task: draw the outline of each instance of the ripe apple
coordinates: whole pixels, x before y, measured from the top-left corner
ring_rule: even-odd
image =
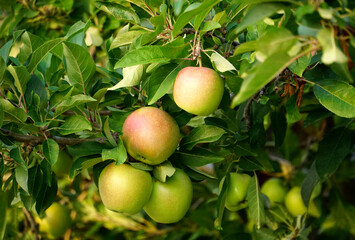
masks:
[[[302,199],[301,192],[301,188],[297,186],[295,187],[294,187],[286,194],[285,199],[285,205],[287,209],[293,216],[302,215],[307,212],[307,209]],[[321,214],[319,209],[317,208],[313,199],[311,195],[311,199],[309,203],[308,212],[311,216],[318,217],[320,217]]]
[[[148,201],[152,191],[152,179],[149,173],[145,171],[137,169],[128,164],[115,165],[115,163],[111,163],[103,169],[99,177],[98,185],[101,198],[105,207],[113,211],[130,214],[138,213]]]
[[[277,178],[271,178],[265,182],[261,188],[261,192],[264,193],[269,199],[272,207],[275,203],[275,202],[282,203],[284,202],[285,196],[287,192],[287,189],[282,180]]]
[[[61,150],[59,153],[58,158],[56,162],[52,167],[53,172],[59,177],[62,177],[68,175],[73,162],[72,156],[68,154],[66,150]]]
[[[157,180],[154,180],[152,193],[149,201],[144,207],[145,212],[155,221],[161,223],[172,223],[177,222],[183,218],[187,212],[190,206],[192,198],[193,193],[193,189],[191,181],[188,175],[182,170],[177,169],[172,177],[167,178],[166,182],[164,183]]]
[[[218,73],[213,70],[209,68],[203,67],[186,67],[179,72],[176,78],[173,89],[173,95],[175,103],[181,108],[190,113],[197,115],[205,116],[210,114],[214,112],[218,107],[222,99],[224,90],[224,83]]]
[[[59,204],[60,203],[55,202],[45,211],[45,215],[47,215],[42,219],[38,219],[40,232],[45,232],[47,233],[49,238],[61,238],[70,226],[71,222],[70,213],[69,209],[63,205]]]
[[[239,210],[240,208],[238,205],[245,199],[247,191],[248,186],[251,179],[251,178],[248,174],[244,174],[232,172],[233,173],[229,173],[230,175],[230,181],[227,189],[225,193],[226,195],[225,206],[228,210],[233,211]],[[219,187],[220,191],[221,191],[225,178],[223,178],[221,182]]]
[[[124,122],[122,130],[123,134],[122,136],[123,142],[129,154],[135,159],[150,165],[157,165],[168,159],[177,147],[180,139],[180,131],[176,122],[169,114],[164,111],[154,107],[143,107],[131,113]]]

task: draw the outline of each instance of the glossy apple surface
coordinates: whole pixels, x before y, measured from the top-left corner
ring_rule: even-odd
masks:
[[[152,179],[149,173],[145,171],[137,169],[128,164],[116,165],[112,163],[103,169],[100,175],[98,183],[99,191],[102,201],[105,207],[113,211],[130,214],[138,213],[148,201],[152,191]]]
[[[123,133],[122,138],[125,146],[129,154],[135,159],[150,165],[157,165],[168,159],[178,146],[180,135],[180,130],[175,120],[166,112],[157,108],[151,107],[143,107],[131,113],[124,122],[122,130]]]
[[[68,208],[56,202],[55,202],[45,211],[45,215],[46,215],[43,219],[39,219],[39,228],[40,232],[45,232],[47,233],[49,238],[57,238],[62,237],[67,230],[70,226],[71,223],[70,212]]]
[[[240,206],[240,202],[244,201],[246,197],[247,189],[251,178],[248,174],[238,173],[233,172],[231,173],[230,174],[230,180],[229,185],[226,191],[226,197],[225,204],[226,208],[230,210],[231,211],[235,211],[240,209],[239,204]],[[224,180],[223,178],[220,184],[220,191],[221,191],[223,184]]]
[[[261,192],[264,193],[269,199],[272,207],[276,202],[279,203],[283,203],[287,192],[287,189],[282,180],[277,178],[273,178],[269,179],[263,184],[261,188]]]
[[[59,153],[58,158],[56,162],[52,167],[52,169],[55,173],[56,175],[60,177],[68,175],[73,162],[72,156],[68,154],[66,150],[61,150]]]
[[[192,198],[193,193],[193,189],[191,181],[188,175],[182,170],[176,168],[176,171],[172,177],[167,178],[166,182],[164,183],[154,179],[152,195],[150,199],[144,208],[145,212],[155,221],[161,223],[172,223],[177,222],[183,218],[187,212],[190,206]]]
[[[218,73],[213,70],[209,68],[203,67],[186,67],[179,72],[176,78],[173,89],[173,95],[175,103],[181,108],[190,113],[197,115],[205,116],[210,114],[214,112],[218,107],[222,99],[224,90],[224,83]]]

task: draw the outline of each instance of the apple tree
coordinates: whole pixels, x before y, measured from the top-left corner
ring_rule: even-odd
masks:
[[[251,0],[115,0],[109,1],[75,0],[0,0],[0,239],[253,239],[257,240],[288,239],[355,239],[355,200],[354,196],[355,172],[355,62],[355,1],[342,0]]]

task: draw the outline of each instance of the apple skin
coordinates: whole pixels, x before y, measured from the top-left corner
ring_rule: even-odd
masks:
[[[229,210],[231,211],[235,211],[240,209],[239,204],[246,198],[247,190],[251,178],[248,174],[238,173],[234,172],[230,173],[230,180],[229,185],[226,191],[225,207]],[[221,191],[223,184],[225,178],[223,178],[221,182],[219,187],[220,191]]]
[[[180,129],[176,122],[169,114],[164,111],[154,107],[143,107],[131,113],[124,122],[122,130],[123,134],[122,136],[123,142],[129,154],[135,159],[150,165],[156,165],[161,163],[169,158],[178,146],[180,138]]]
[[[293,216],[302,215],[307,212],[307,209],[302,199],[301,192],[301,188],[297,186],[295,187],[294,187],[286,194],[285,199],[285,205],[287,209]],[[312,216],[316,217],[320,217],[321,213],[319,209],[317,208],[313,199],[311,195],[311,199],[309,203],[308,213]]]
[[[68,175],[73,162],[73,158],[68,154],[66,150],[61,150],[59,153],[58,158],[56,162],[52,167],[53,172],[59,177],[62,177]]]
[[[152,179],[149,173],[145,171],[137,169],[128,164],[115,165],[115,163],[111,163],[103,169],[99,177],[98,185],[101,198],[104,205],[110,210],[122,213],[133,214],[140,212],[149,199],[152,191]]]
[[[176,78],[173,89],[173,95],[175,103],[181,108],[188,112],[193,114],[202,116],[206,116],[214,112],[218,107],[222,99],[224,90],[224,83],[218,73],[213,70],[209,68],[203,67],[186,67],[179,72]]]
[[[155,221],[159,223],[165,223],[165,224],[178,222],[184,217],[188,210],[190,206],[192,198],[193,192],[193,187],[190,178],[183,170],[177,169],[172,177],[167,178],[166,182],[164,183],[154,179],[153,188],[150,200],[148,202],[144,207],[145,212]]]
[[[269,179],[263,184],[261,188],[261,192],[265,194],[269,199],[272,207],[273,206],[274,206],[276,202],[279,203],[283,203],[287,192],[287,189],[283,183],[284,182],[280,179],[276,178],[272,178],[270,179]]]
[[[70,226],[71,223],[70,212],[68,208],[56,202],[55,201],[45,212],[46,216],[42,219],[38,219],[40,232],[46,232],[48,235],[48,237],[53,239],[62,237]]]

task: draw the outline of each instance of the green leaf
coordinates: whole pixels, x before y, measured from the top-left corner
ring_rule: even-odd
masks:
[[[89,83],[92,77],[96,70],[96,66],[88,51],[83,47],[79,45],[68,42],[64,42],[63,47],[63,51],[65,59],[65,68],[68,75],[69,81],[71,85],[81,86],[78,88],[85,93],[87,92]]]
[[[287,123],[286,118],[284,112],[284,111],[281,107],[281,109],[270,112],[272,130],[273,130],[275,137],[275,145],[277,146],[281,146],[284,140],[286,135]]]
[[[6,121],[12,121],[21,122],[25,122],[27,118],[27,114],[26,113],[22,108],[18,108],[14,106],[8,101],[4,99],[0,99],[0,104],[2,107],[4,116],[3,120]]]
[[[119,140],[118,143],[117,147],[110,149],[103,149],[102,152],[102,160],[111,160],[111,159],[116,161],[116,165],[120,165],[124,163],[127,159],[127,153],[124,145],[123,144],[122,140]]]
[[[258,45],[258,41],[254,40],[256,41],[251,41],[245,42],[238,46],[235,50],[233,54],[233,56],[235,56],[248,52],[254,51],[256,50]]]
[[[334,30],[332,29],[322,28],[317,35],[317,38],[319,42],[322,47],[323,54],[322,55],[322,61],[323,63],[328,65],[336,62],[339,63],[345,63],[347,62],[347,58],[343,52],[339,49],[336,43],[334,35]]]
[[[314,93],[316,97],[322,105],[332,112],[339,116],[347,118],[351,118],[355,117],[355,88],[349,84],[343,81],[333,80],[323,80],[314,82]]]
[[[310,63],[311,61],[311,56],[306,56],[306,55],[299,58],[295,61],[291,63],[288,67],[293,73],[301,77],[303,76],[303,73]]]
[[[278,3],[259,3],[261,4],[256,4],[250,7],[247,11],[247,12],[241,21],[238,25],[236,29],[233,30],[230,34],[231,34],[230,39],[233,40],[242,32],[249,26],[265,18],[270,16],[279,10],[285,8],[285,5]]]
[[[24,66],[15,66],[9,65],[8,68],[8,70],[13,77],[14,79],[14,84],[19,92],[20,92],[23,97],[26,90],[27,84],[30,79],[30,75]]]
[[[135,30],[136,31],[131,31],[123,33],[119,33],[114,39],[111,44],[110,47],[109,51],[110,51],[116,48],[131,44],[137,37],[144,33],[145,33],[145,31],[141,31]]]
[[[115,18],[119,20],[123,20],[128,21],[134,23],[140,23],[140,19],[133,9],[134,8],[128,8],[116,3],[112,2],[96,1],[95,3],[97,7],[101,9],[115,17]]]
[[[297,106],[297,94],[293,94],[288,100],[286,104],[286,109],[287,115],[286,113],[287,121],[290,124],[297,122],[302,119],[302,115],[301,115]]]
[[[176,77],[180,70],[187,66],[189,66],[189,62],[185,61],[184,61],[177,66],[175,65],[166,65],[159,68],[155,71],[152,74],[148,80],[148,105],[152,105],[153,104],[167,93],[172,87],[176,78]]]
[[[26,31],[22,34],[21,39],[23,45],[20,50],[20,52],[18,56],[18,59],[21,61],[19,62],[25,63],[28,59],[32,52],[36,50],[39,46],[41,46],[44,42],[41,38]]]
[[[7,200],[8,198],[6,192],[5,192],[0,189],[0,203],[1,201],[0,208],[0,213],[1,211],[0,218],[0,239],[4,239],[5,231],[6,231],[7,219],[7,205],[8,207]]]
[[[55,201],[57,194],[58,188],[56,175],[55,174],[51,175],[51,179],[50,184],[47,184],[44,180],[36,200],[36,204],[35,208],[37,212],[40,216],[44,214],[44,212],[47,208],[51,206],[51,204]]]
[[[218,53],[217,52],[213,52],[210,58],[211,61],[215,67],[219,72],[233,71],[237,71],[235,67],[225,58]]]
[[[117,147],[117,144],[112,135],[111,132],[109,124],[110,123],[109,120],[109,116],[105,121],[103,130],[104,130],[105,135],[108,140],[113,147]]]
[[[222,223],[225,206],[226,196],[227,195],[226,192],[230,183],[230,174],[228,173],[224,176],[226,177],[222,179],[223,183],[222,182],[222,187],[219,192],[219,196],[218,197],[216,206],[217,210],[217,217],[214,222],[214,225],[217,230],[222,230]]]
[[[5,115],[3,106],[1,102],[0,103],[0,129],[2,127],[4,119],[4,115]],[[1,180],[0,182],[1,184]]]
[[[43,154],[48,161],[51,165],[52,166],[56,163],[58,158],[59,152],[59,146],[57,142],[55,140],[51,139],[48,139],[43,142]]]
[[[306,207],[307,205],[308,207],[311,197],[312,193],[317,184],[320,182],[320,178],[317,171],[316,166],[314,161],[306,176],[302,183],[301,188],[301,193],[303,201]]]
[[[26,163],[23,158],[21,152],[19,148],[13,148],[10,152],[10,157],[15,160],[16,163],[24,169],[28,170],[26,169],[28,168]]]
[[[336,171],[340,164],[350,151],[351,147],[351,134],[348,128],[339,128],[334,130],[327,135],[326,135],[324,139],[320,142],[318,151],[315,160],[315,166],[318,174],[322,181],[323,180],[327,179]]]
[[[115,90],[124,87],[130,87],[135,86],[139,84],[144,72],[144,66],[141,64],[139,65],[128,67],[123,68],[122,73],[123,71],[123,79],[114,86],[110,88],[107,89],[109,90]]]
[[[280,72],[289,65],[292,61],[292,57],[286,53],[282,52],[277,52],[267,58],[264,62],[252,69],[244,80],[241,87],[239,92],[233,99],[231,106],[233,108],[246,100],[259,90],[269,82]]]
[[[114,68],[128,67],[137,65],[142,64],[154,63],[163,62],[167,62],[172,59],[181,58],[187,55],[186,47],[187,45],[182,38],[178,38],[178,39],[165,45],[161,46],[145,46],[128,52],[116,63]]]
[[[142,162],[130,162],[129,164],[133,167],[140,170],[147,171],[151,171],[153,170],[153,166],[146,164]]]
[[[154,165],[153,173],[154,177],[161,182],[166,182],[166,178],[169,177],[170,177],[174,174],[176,170],[169,161],[165,161],[165,162],[159,165],[155,166]]]
[[[202,12],[204,13],[203,14],[195,20],[195,30],[198,28],[204,18],[213,7],[215,5],[221,1],[219,0],[205,0],[196,8],[192,10],[182,13],[177,19],[173,27],[172,36],[175,37],[188,22],[193,19],[196,15],[201,13]]]
[[[262,200],[261,195],[258,179],[256,174],[254,172],[254,176],[252,177],[248,186],[247,193],[247,197],[250,214],[256,225],[257,229],[260,229],[261,227],[265,222],[265,212]]]
[[[75,160],[70,170],[69,177],[72,181],[73,180],[75,176],[79,174],[81,171],[91,167],[103,161],[102,157],[84,156],[86,157],[81,157]]]
[[[50,40],[46,42],[35,50],[32,55],[29,65],[27,67],[28,72],[31,73],[35,70],[38,65],[44,58],[47,54],[57,46],[62,43],[65,39],[66,38],[56,38],[58,39]]]
[[[86,130],[91,131],[92,129],[91,123],[84,117],[79,115],[73,115],[66,119],[66,121],[57,129],[60,134],[63,135],[67,135],[80,132]]]
[[[84,95],[80,94],[68,98],[58,105],[55,112],[55,117],[59,116],[62,113],[70,109],[78,106],[85,103],[94,102],[97,100],[87,95]]]
[[[81,22],[83,21],[79,21],[70,27],[65,37],[66,37],[68,41],[70,39],[76,35],[81,32],[86,32],[90,25],[90,21],[86,22],[88,23]]]
[[[200,27],[205,18],[211,11],[215,4],[216,5],[219,1],[220,3],[220,0],[218,1],[214,1],[211,5],[207,6],[203,9],[195,16],[194,21],[194,28],[197,32]],[[204,0],[201,4],[202,5],[204,4]]]
[[[200,30],[200,35],[202,35],[207,32],[212,30],[217,29],[221,27],[221,26],[222,25],[217,22],[210,20],[212,21],[209,21],[205,22],[203,26]]]
[[[191,151],[183,151],[185,152],[180,151],[176,152],[177,155],[179,159],[179,161],[183,162],[185,165],[195,167],[203,166],[210,163],[215,163],[223,161],[225,157],[217,154],[209,150],[201,148],[196,148]]]
[[[2,60],[4,59],[0,57],[0,85],[2,85],[4,79],[4,75],[6,70],[6,64],[4,60]]]
[[[214,142],[221,138],[225,132],[226,131],[221,128],[215,126],[209,125],[203,125],[192,130],[189,135],[188,135],[181,141],[180,146],[186,148],[187,150],[191,150],[196,144]]]
[[[15,169],[15,173],[16,181],[21,188],[27,192],[28,192],[28,169],[20,165],[21,166],[16,167]]]
[[[10,40],[4,44],[0,49],[0,55],[4,61],[5,63],[6,64],[8,60],[9,55],[13,42],[13,40]]]

